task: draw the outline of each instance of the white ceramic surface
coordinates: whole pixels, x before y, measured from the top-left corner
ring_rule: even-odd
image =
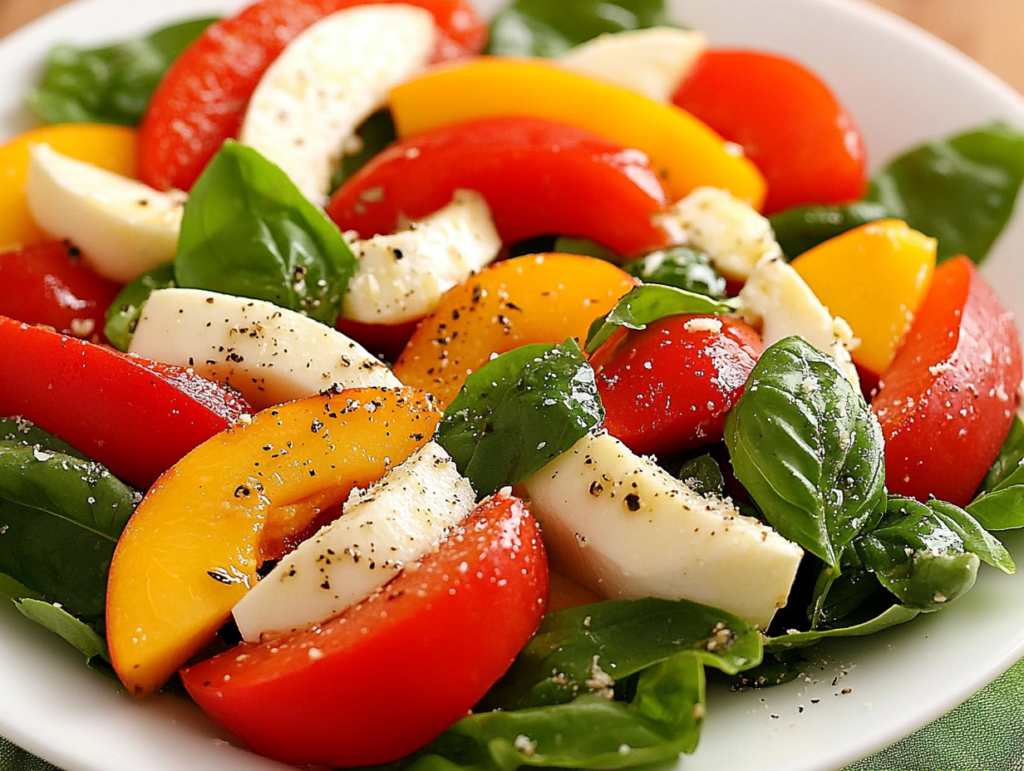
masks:
[[[735,693],[712,688],[709,698],[709,715],[699,750],[680,765],[688,771],[707,771],[757,766],[760,771],[826,771],[839,768],[905,735],[947,711],[1024,656],[1024,580],[984,569],[973,593],[944,612],[870,638],[819,646],[811,655],[818,657],[811,678],[760,692]],[[813,67],[833,85],[864,131],[873,166],[915,142],[1000,117],[1024,128],[1024,103],[1019,96],[957,52],[876,8],[841,0],[677,0],[671,4],[679,20],[708,31],[714,44],[755,46],[792,55]],[[189,703],[167,695],[137,703],[120,693],[112,682],[85,669],[74,651],[0,603],[0,734],[71,771],[255,771],[285,768],[235,747]],[[239,7],[242,0],[80,0],[0,41],[0,141],[33,123],[19,107],[19,94],[38,72],[49,42],[101,43],[172,20]],[[984,269],[1007,304],[1024,319],[1024,273],[1016,258],[1024,252],[1024,214],[1018,214]],[[1024,565],[1024,534],[1012,534],[1005,541],[1019,564]],[[480,0],[485,11],[499,6],[497,0]]]

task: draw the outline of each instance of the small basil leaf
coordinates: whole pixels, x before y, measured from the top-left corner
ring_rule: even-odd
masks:
[[[843,205],[816,205],[795,207],[773,215],[769,219],[777,241],[785,256],[795,258],[816,246],[847,231],[867,223],[884,219],[890,216],[888,209],[878,202],[862,201]]]
[[[1024,461],[1024,422],[1019,415],[1015,415],[1009,431],[1000,451],[981,484],[978,490],[978,494],[990,492],[1016,484],[1024,483],[1024,481],[1011,481],[1011,478],[1016,478]]]
[[[646,284],[635,288],[625,295],[607,315],[594,321],[589,330],[585,348],[586,352],[592,353],[611,337],[620,326],[641,331],[649,324],[668,316],[686,314],[719,314],[733,312],[737,307],[735,301],[718,301],[704,295],[672,287],[654,284]]]
[[[528,345],[499,356],[468,377],[461,391],[446,410],[435,438],[454,459],[460,472],[471,480],[479,496],[486,496],[503,487],[525,479],[570,448],[580,439],[603,422],[604,412],[597,391],[595,374],[574,340],[558,345]]]
[[[1024,423],[1019,416],[1015,416],[1008,435],[996,459],[979,488],[977,496],[965,508],[988,531],[1024,528],[1024,450]]]
[[[133,126],[138,124],[153,92],[170,65],[215,19],[205,18],[183,22],[154,32],[148,36],[98,48],[84,49],[64,44],[55,46],[50,50],[41,81],[25,95],[26,105],[42,120],[49,123],[78,122],[97,122]]]
[[[84,655],[89,666],[96,666],[98,660],[109,664],[110,660],[105,639],[93,628],[70,614],[60,606],[35,599],[24,598],[15,602],[15,606],[23,615],[66,640]]]
[[[0,573],[0,597],[3,597],[14,600],[19,600],[27,598],[43,600],[43,595],[31,589],[7,575]]]
[[[769,638],[764,641],[765,652],[776,652],[793,648],[805,647],[825,639],[866,636],[909,621],[916,617],[920,611],[898,605],[894,605],[877,616],[865,622],[842,627],[786,634]]]
[[[720,497],[725,494],[725,479],[721,468],[711,455],[705,454],[690,459],[683,463],[676,474],[679,479],[701,496],[715,495]]]
[[[45,451],[61,453],[83,460],[88,460],[85,456],[66,442],[36,426],[28,420],[21,418],[0,418],[0,445],[31,447],[37,447]]]
[[[735,473],[773,528],[838,570],[840,554],[884,504],[883,438],[877,419],[832,357],[818,351],[801,338],[790,336],[768,347],[754,367],[742,397],[726,416],[725,437]]]
[[[796,679],[808,667],[808,663],[799,649],[787,649],[780,651],[766,654],[762,663],[756,667],[733,676],[731,680],[736,688],[760,688],[771,687],[789,682]]]
[[[646,284],[654,284],[665,285],[717,299],[724,299],[727,295],[726,281],[712,266],[711,258],[706,254],[687,247],[673,247],[656,251],[626,263],[622,267],[624,271],[638,278]]]
[[[373,158],[398,138],[391,112],[384,110],[372,114],[358,129],[359,149],[356,153],[342,155],[340,164],[331,179],[331,189],[335,190]]]
[[[619,256],[607,248],[589,239],[564,236],[558,236],[551,251],[559,253],[577,254],[593,257],[618,264],[623,261]]]
[[[177,287],[206,289],[231,295],[261,299],[305,314],[325,324],[335,324],[349,279],[353,275],[357,261],[336,226],[300,193],[284,172],[252,149],[230,141],[225,143],[195,184],[185,206],[174,270]]]
[[[107,310],[104,334],[112,345],[123,352],[128,350],[143,307],[151,294],[156,290],[175,286],[174,269],[173,263],[168,263],[156,267],[138,277],[122,288]]]
[[[672,25],[665,8],[665,0],[561,0],[554,2],[547,0],[516,0],[493,17],[487,52],[494,55],[557,57],[579,44],[603,34],[630,30]]]

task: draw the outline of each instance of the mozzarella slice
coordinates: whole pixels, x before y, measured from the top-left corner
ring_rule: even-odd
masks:
[[[298,313],[266,302],[194,289],[171,288],[154,291],[145,304],[128,351],[157,361],[187,367],[210,379],[224,383],[240,391],[253,407],[260,409],[336,387],[396,387],[401,385],[388,368],[355,342],[338,331]]]
[[[432,58],[437,34],[432,15],[422,8],[402,4],[386,5],[364,5],[338,11],[313,24],[291,42],[263,75],[250,101],[238,139],[281,167],[304,194],[317,205],[323,204],[330,188],[330,179],[344,150],[357,140],[356,129],[373,112],[385,105],[389,91],[421,70]]]
[[[724,609],[763,629],[767,627],[777,609],[785,605],[803,553],[799,547],[755,519],[741,515],[728,499],[702,497],[647,458],[637,456],[611,435],[603,432],[588,435],[522,484],[531,511],[543,527],[545,543],[557,569],[608,599],[683,598]]]
[[[817,349],[834,357],[855,387],[859,388],[859,377],[850,352],[858,343],[848,323],[840,317],[833,317],[796,270],[780,256],[769,256],[758,263],[739,294],[740,304],[738,312],[745,320],[754,325],[760,324],[764,343],[769,345],[791,335],[799,335]]]
[[[715,268],[726,277],[735,280],[745,280],[763,258],[782,255],[769,221],[745,202],[720,189],[702,186],[673,205],[658,221],[675,243],[691,246],[709,255]]]
[[[100,276],[126,284],[142,273],[174,258],[186,194],[180,191],[160,192],[136,181],[61,154],[45,144],[32,145],[26,190],[29,211],[38,226],[55,238],[68,239],[82,250],[84,259]]]
[[[562,68],[628,89],[664,104],[671,103],[673,95],[694,64],[707,48],[707,38],[702,32],[675,28],[657,27],[601,35],[570,50],[555,62]]]
[[[409,564],[416,562],[438,547],[449,529],[461,522],[475,507],[475,495],[468,480],[460,476],[453,461],[439,445],[430,441],[402,464],[392,469],[377,483],[364,490],[354,489],[343,508],[343,515],[288,555],[238,603],[232,612],[244,640],[257,641],[263,634],[288,632],[330,619],[386,584]]]
[[[491,219],[489,207],[478,193],[460,190],[450,204],[427,218],[410,224],[409,229],[390,235],[383,235],[350,244],[359,259],[358,271],[349,283],[342,310],[343,317],[368,324],[396,324],[421,318],[434,310],[444,293],[497,258],[503,244]]]

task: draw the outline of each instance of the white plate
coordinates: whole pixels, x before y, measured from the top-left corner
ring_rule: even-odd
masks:
[[[906,735],[952,708],[1024,656],[1024,577],[1012,579],[986,567],[971,595],[941,613],[873,637],[819,646],[812,679],[758,692],[736,693],[712,689],[701,748],[680,765],[688,771],[714,771],[757,765],[760,771],[822,771],[839,768]],[[830,81],[864,130],[873,166],[916,142],[1000,117],[1024,128],[1024,103],[1014,92],[960,54],[882,11],[838,0],[678,0],[672,4],[679,19],[709,32],[714,44],[755,46],[794,55]],[[190,704],[170,696],[134,703],[109,680],[85,670],[75,652],[5,606],[0,611],[0,734],[70,771],[201,771],[254,771],[284,768],[234,746]],[[18,102],[22,89],[36,76],[49,42],[101,43],[176,19],[239,7],[241,0],[80,0],[0,42],[0,139],[32,124]],[[1024,319],[1024,275],[1015,258],[1024,251],[1024,216],[1018,216],[998,245],[984,270],[1008,305]],[[1019,564],[1024,565],[1024,534],[1011,534],[1005,541]],[[498,0],[480,0],[486,10],[499,6]]]

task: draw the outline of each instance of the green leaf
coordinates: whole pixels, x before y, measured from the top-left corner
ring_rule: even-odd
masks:
[[[98,464],[32,447],[0,446],[0,571],[85,620],[101,622],[104,610],[108,569],[117,540],[138,502],[138,496]]]
[[[569,449],[590,430],[603,423],[604,413],[597,391],[595,375],[575,341],[570,340],[560,345],[528,345],[499,356],[468,377],[460,393],[447,408],[435,438],[454,459],[460,472],[471,480],[479,496],[487,496],[502,487],[523,480]]]
[[[823,242],[859,226],[890,217],[890,212],[881,203],[862,201],[844,205],[812,206],[795,207],[770,216],[769,220],[780,248],[787,257],[795,258]]]
[[[894,605],[877,616],[865,622],[849,626],[780,635],[766,639],[764,643],[765,651],[774,653],[792,648],[804,647],[826,639],[867,636],[891,627],[905,623],[916,617],[921,611],[898,605]]]
[[[667,249],[655,251],[635,260],[626,263],[622,266],[623,270],[648,284],[665,285],[720,300],[727,296],[726,280],[714,269],[710,257],[706,254],[687,247],[672,247]]]
[[[110,659],[105,639],[93,628],[70,614],[60,606],[36,599],[24,598],[15,602],[16,607],[23,615],[66,640],[85,656],[87,664],[93,665],[96,659],[109,663]]]
[[[690,459],[683,463],[675,475],[689,487],[702,496],[714,495],[721,497],[725,495],[725,479],[720,466],[710,454],[705,454]]]
[[[1024,423],[1019,416],[1015,416],[1007,437],[997,457],[980,486],[976,497],[965,508],[987,530],[1004,530],[1024,527],[1024,445]]]
[[[79,122],[97,122],[134,126],[138,124],[153,92],[171,63],[216,19],[204,18],[179,23],[154,32],[148,36],[98,48],[84,49],[65,44],[57,45],[50,50],[44,72],[38,84],[25,95],[26,104],[39,118],[48,123]]]
[[[283,171],[252,149],[230,141],[223,146],[194,185],[185,207],[174,269],[176,285],[265,300],[302,313],[332,326],[337,318],[349,279],[356,269],[356,260],[337,227],[316,207],[303,196]]]
[[[585,347],[586,353],[593,353],[620,327],[642,331],[649,324],[668,316],[686,314],[719,314],[733,312],[737,306],[734,301],[718,301],[704,295],[669,286],[646,284],[635,288],[625,295],[607,315],[594,321],[589,330]]]
[[[359,128],[357,133],[360,143],[358,152],[343,155],[339,166],[331,180],[331,189],[335,190],[373,158],[398,138],[390,111],[382,110],[370,116]]]
[[[493,17],[487,53],[495,55],[557,57],[579,44],[603,34],[661,26],[673,26],[665,9],[665,0],[552,0],[516,0]]]
[[[1009,431],[1000,451],[981,484],[978,491],[979,494],[1022,483],[1011,480],[1019,474],[1021,465],[1024,461],[1024,422],[1019,415],[1015,415]]]
[[[154,291],[175,286],[174,263],[166,263],[144,273],[122,288],[107,310],[104,334],[112,345],[122,351],[127,351],[144,305]]]
[[[622,261],[619,256],[607,248],[589,239],[564,236],[560,236],[555,239],[554,244],[550,251],[559,253],[578,254],[593,257],[618,264]]]
[[[842,551],[884,506],[883,438],[878,421],[834,359],[797,337],[788,337],[767,348],[755,366],[742,396],[726,417],[725,438],[735,472],[772,527],[837,570]]]
[[[9,576],[0,573],[0,597],[16,600],[27,598],[43,600],[43,595],[25,586]]]
[[[42,450],[61,453],[84,460],[88,460],[85,456],[66,442],[36,426],[28,420],[21,418],[0,418],[0,445],[30,447],[39,446]]]

